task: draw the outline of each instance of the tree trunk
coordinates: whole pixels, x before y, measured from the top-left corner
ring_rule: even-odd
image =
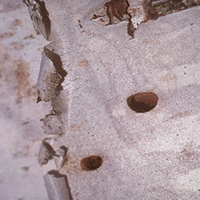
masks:
[[[55,1],[26,0],[35,29],[51,42],[44,47],[37,87],[38,91],[38,102],[43,101],[51,103],[52,109],[43,119],[43,128],[47,137],[42,143],[38,159],[41,166],[48,164],[49,160],[54,159],[55,164],[45,177],[45,182],[50,199],[72,199],[97,200],[146,199],[199,199],[199,180],[195,177],[199,173],[200,159],[199,140],[195,139],[199,133],[199,127],[198,123],[200,107],[196,105],[199,98],[199,71],[197,67],[199,63],[199,46],[200,38],[197,34],[200,30],[200,8],[191,6],[199,5],[199,1],[178,1],[168,0],[134,1],[112,0],[108,3],[104,0],[96,1],[91,0]],[[143,24],[138,28],[139,23],[149,21]],[[186,8],[190,9],[175,13]]]

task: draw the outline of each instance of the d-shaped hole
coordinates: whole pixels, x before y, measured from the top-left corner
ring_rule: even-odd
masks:
[[[101,157],[99,156],[93,155],[82,159],[81,162],[81,166],[83,170],[94,170],[98,168],[102,165],[103,161]]]
[[[133,110],[136,112],[142,113],[147,112],[151,110],[156,106],[158,101],[158,97],[155,93],[151,92],[144,92],[142,93],[137,93],[128,97],[127,102],[128,106]]]

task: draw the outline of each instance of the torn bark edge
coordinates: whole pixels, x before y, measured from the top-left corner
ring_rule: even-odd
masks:
[[[60,146],[57,150],[53,150],[55,149],[49,143],[51,139],[47,138],[45,138],[42,142],[39,152],[38,157],[38,161],[40,165],[41,166],[42,166],[48,163],[49,160],[54,159],[54,161],[56,165],[57,170],[60,170],[63,166],[67,160],[67,156],[68,148],[64,146]]]
[[[62,77],[60,80],[58,85],[56,89],[59,91],[63,90],[63,87],[61,85],[64,80],[64,79],[67,74],[67,72],[63,69],[62,64],[63,66],[61,59],[59,55],[54,52],[50,50],[46,47],[44,47],[44,52],[48,58],[52,61],[57,73]]]
[[[102,25],[110,25],[115,24],[114,21],[115,17],[120,22],[128,19],[129,22],[127,28],[127,32],[133,39],[134,37],[134,32],[140,24],[149,20],[155,20],[159,17],[172,13],[196,6],[200,5],[200,0],[144,0],[140,2],[136,3],[135,0],[110,0],[104,4],[104,8],[106,8],[106,12],[104,14],[104,9],[101,9],[96,15],[95,13],[91,19],[92,20],[94,20],[99,19],[99,23],[104,24]],[[106,24],[105,19],[104,20],[106,14],[107,16],[110,21]],[[125,14],[126,15],[130,16],[128,18],[124,18]]]
[[[47,164],[49,160],[53,158],[53,156],[57,156],[55,150],[53,148],[48,142],[49,139],[47,138],[45,138],[42,142],[39,152],[38,157],[38,161],[40,165],[41,166]]]
[[[60,113],[56,113],[54,112],[56,111],[52,110],[53,114],[49,114],[45,116],[45,117],[40,120],[41,121],[43,122],[43,126],[44,132],[45,134],[54,135],[60,136],[65,134],[66,130],[65,132],[65,127],[63,121],[62,122],[62,117]],[[53,128],[52,126],[53,123]]]
[[[138,25],[149,20],[155,20],[160,17],[163,16],[189,8],[200,5],[200,0],[152,0],[144,0],[142,4],[143,5],[134,5],[134,0],[127,0],[129,4],[129,7],[127,11],[130,14],[131,18],[129,21],[128,30],[128,34],[131,35],[131,33],[134,37],[134,31],[137,29]],[[130,23],[130,20],[132,22],[132,26]]]
[[[51,34],[51,21],[49,17],[49,13],[46,8],[45,3],[43,0],[42,1],[38,0],[22,0],[22,1],[28,8],[30,17],[33,22],[33,24],[34,28],[37,33],[38,34],[42,34],[46,40],[49,40],[49,38]]]
[[[54,49],[50,50],[49,48],[53,43],[50,44],[44,47],[42,58],[38,80],[37,86],[38,92],[38,96],[37,103],[41,101],[45,101],[46,102],[50,100],[52,100],[57,96],[58,96],[61,90],[63,90],[62,83],[67,73],[63,68],[62,66],[63,66],[60,56],[56,53],[55,54]]]
[[[58,157],[54,157],[55,165],[56,163],[57,170],[60,170],[63,166],[67,160],[67,156],[68,148],[64,146],[62,146],[55,152],[57,152],[59,156]]]
[[[47,192],[49,199],[50,200],[71,200],[73,199],[71,193],[67,178],[67,176],[61,174],[57,171],[53,170],[49,172],[44,176],[44,180]]]
[[[165,15],[169,14],[183,10],[200,5],[200,0],[146,0],[144,4],[144,5],[148,19],[156,19],[161,16],[165,16]]]

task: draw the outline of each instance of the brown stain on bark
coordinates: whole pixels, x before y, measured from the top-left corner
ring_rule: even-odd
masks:
[[[25,172],[28,172],[30,168],[29,166],[25,166],[23,168],[22,166],[22,170]]]
[[[79,59],[78,66],[83,67],[88,67],[89,65],[89,61],[85,59],[81,59],[80,61]]]
[[[16,102],[16,103],[20,103],[24,97],[35,96],[37,96],[37,93],[36,86],[31,86],[30,82],[29,81],[29,71],[28,73],[29,68],[28,64],[23,60],[19,59],[21,60],[17,60],[13,63],[15,63],[15,66],[14,75],[16,79],[16,84],[14,88],[14,91],[15,89],[17,95]]]
[[[10,97],[14,96],[17,104],[21,102],[23,98],[28,98],[33,97],[37,98],[37,90],[35,85],[30,85],[29,68],[28,63],[21,59],[14,59],[13,56],[8,53],[9,49],[2,45],[0,45],[0,86],[1,86],[6,89],[2,92],[2,93],[7,96]]]
[[[16,19],[11,23],[9,28],[13,30],[14,30],[23,23],[20,21],[22,20]]]
[[[181,118],[186,117],[190,115],[191,111],[187,111],[183,112],[180,112],[176,114],[169,118],[172,119]]]
[[[0,39],[4,39],[9,38],[14,36],[14,33],[12,32],[7,32],[5,33],[0,35]]]
[[[14,48],[12,49],[18,50],[22,50],[24,47],[24,45],[18,42],[12,42],[10,45]]]

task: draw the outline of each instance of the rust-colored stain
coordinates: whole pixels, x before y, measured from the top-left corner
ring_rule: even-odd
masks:
[[[14,36],[14,33],[12,32],[7,32],[5,33],[0,35],[0,39],[10,38],[10,37]]]
[[[17,147],[14,154],[13,155],[14,158],[19,158],[30,157],[31,152],[31,148],[30,145],[26,145],[18,147]]]
[[[82,159],[81,162],[81,166],[83,170],[88,170],[86,171],[90,170],[94,170],[98,168],[102,165],[103,161],[101,157],[99,156],[93,155]]]
[[[27,39],[34,39],[35,38],[32,34],[24,37],[25,41]]]
[[[170,72],[168,72],[160,78],[160,81],[163,82],[167,82],[167,83],[173,80],[176,80],[177,78],[177,77],[174,73]]]
[[[19,103],[21,102],[22,98],[32,96],[37,96],[37,91],[35,86],[31,86],[29,80],[29,71],[28,73],[29,68],[28,64],[25,61],[21,60],[17,60],[13,63],[15,63],[15,68],[14,73],[16,80],[16,84],[14,88],[17,94],[17,97],[16,102]]]
[[[80,61],[79,59],[78,66],[84,67],[88,67],[89,65],[89,61],[85,59],[81,59]]]
[[[189,116],[191,113],[191,111],[187,111],[183,112],[180,112],[176,114],[169,118],[172,119],[181,118]]]
[[[18,42],[12,42],[11,45],[15,50],[22,50],[24,47],[24,45]]]
[[[30,168],[29,166],[25,166],[21,168],[23,169],[22,170],[26,172],[28,172]]]
[[[70,131],[79,131],[81,128],[82,124],[74,123],[76,124],[71,124],[70,129]]]
[[[100,21],[103,23],[105,22],[101,17]]]
[[[80,169],[79,163],[78,163],[76,158],[73,157],[75,156],[72,156],[68,155],[67,157],[67,161],[65,163],[62,168],[64,170],[68,173],[74,174],[72,173],[77,173],[81,170]]]
[[[20,59],[16,60],[8,53],[9,49],[2,45],[0,45],[0,47],[2,54],[0,54],[0,86],[4,87],[6,91],[5,90],[4,95],[15,96],[16,102],[16,103],[20,103],[23,97],[28,98],[34,95],[36,99],[37,93],[36,86],[34,86],[30,85],[29,76],[29,71],[28,73],[29,67],[28,65],[24,60]]]
[[[15,29],[22,24],[21,20],[17,19],[15,19],[11,24],[9,28],[11,29]]]

